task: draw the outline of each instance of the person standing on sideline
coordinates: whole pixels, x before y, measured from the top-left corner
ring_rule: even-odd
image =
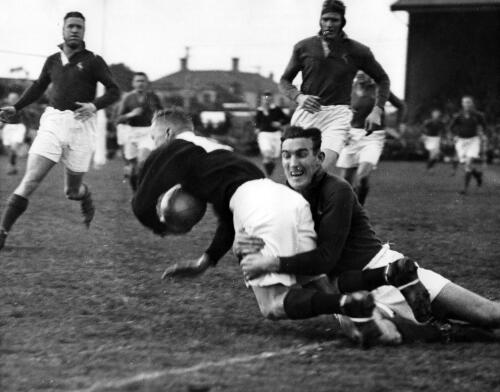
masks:
[[[117,123],[125,134],[120,138],[123,140],[123,152],[126,163],[124,172],[130,183],[132,190],[136,191],[137,173],[138,169],[153,149],[154,145],[150,130],[151,122],[155,111],[162,109],[159,97],[153,92],[148,90],[149,81],[147,75],[143,72],[136,72],[133,77],[132,84],[133,90],[123,96],[118,111]]]
[[[26,136],[27,129],[23,121],[23,117],[21,113],[17,113],[8,119],[5,119],[6,123],[2,123],[0,118],[0,127],[3,131],[2,136],[3,145],[8,148],[9,156],[9,169],[7,172],[8,175],[15,175],[18,173],[17,160],[20,148],[22,145]],[[7,97],[6,101],[7,105],[13,105],[19,99],[19,95],[15,92],[10,92]]]
[[[464,195],[467,193],[471,177],[474,177],[479,187],[483,184],[483,174],[481,166],[481,152],[482,138],[484,138],[484,133],[486,129],[486,122],[483,114],[475,109],[473,97],[466,95],[461,99],[462,110],[455,114],[452,119],[449,126],[450,131],[455,137],[455,147],[459,162],[464,164],[465,175],[464,178],[464,189],[458,193]]]
[[[265,92],[262,97],[262,104],[257,110],[255,122],[258,144],[263,160],[263,166],[267,177],[271,177],[276,164],[276,160],[280,157],[281,149],[281,127],[288,122],[288,118],[280,107],[277,106],[272,102],[272,92]]]
[[[344,2],[337,0],[325,0],[322,7],[320,21],[320,31],[318,35],[307,38],[294,45],[292,56],[280,80],[280,89],[285,96],[298,103],[298,107],[291,118],[291,125],[307,128],[316,127],[322,131],[322,150],[325,154],[324,167],[328,172],[333,173],[339,154],[345,144],[350,126],[352,114],[350,106],[352,82],[358,70],[362,70],[376,82],[378,88],[373,109],[366,118],[365,129],[370,130],[380,126],[384,106],[390,94],[390,82],[388,76],[382,67],[375,59],[369,48],[347,37],[343,30],[346,23]],[[302,75],[302,84],[299,90],[291,83],[300,71]]]
[[[29,198],[52,168],[60,161],[65,165],[65,194],[68,199],[80,202],[84,223],[88,228],[94,216],[95,209],[89,188],[83,181],[84,174],[88,171],[95,146],[96,122],[96,112],[117,101],[120,95],[119,87],[114,81],[106,63],[101,57],[86,49],[84,41],[85,25],[85,17],[79,12],[70,12],[65,15],[63,27],[63,42],[59,47],[60,51],[47,58],[39,77],[23,94],[14,105],[0,108],[0,117],[10,117],[41,97],[52,82],[52,89],[48,106],[41,117],[39,129],[29,152],[26,171],[22,180],[8,200],[0,220],[0,250],[4,247],[6,237],[14,224],[27,208]],[[96,89],[99,81],[106,87],[105,95],[96,98]]]
[[[422,130],[425,149],[428,151],[427,170],[430,171],[439,159],[440,155],[441,138],[446,135],[446,125],[442,119],[442,111],[436,108],[431,111],[431,117],[423,122]]]

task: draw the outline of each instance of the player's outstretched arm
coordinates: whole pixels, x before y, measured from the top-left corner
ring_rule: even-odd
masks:
[[[182,278],[191,277],[195,277],[200,275],[204,273],[209,267],[213,265],[208,255],[205,252],[201,257],[195,260],[185,260],[175,263],[173,266],[167,267],[162,275],[162,279],[165,279],[167,277],[174,278],[178,277]]]
[[[8,122],[9,118],[9,117],[13,116],[16,112],[16,110],[14,106],[5,106],[0,108],[0,122]]]

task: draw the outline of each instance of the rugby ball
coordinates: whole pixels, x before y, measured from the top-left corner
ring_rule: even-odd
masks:
[[[189,232],[195,224],[199,222],[205,214],[207,206],[206,202],[202,201],[186,191],[178,184],[170,189],[159,197],[157,205],[157,212],[159,220],[166,225],[169,232],[177,234],[181,234]]]

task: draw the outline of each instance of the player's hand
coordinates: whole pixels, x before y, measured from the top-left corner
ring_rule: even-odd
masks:
[[[0,109],[0,122],[8,122],[10,117],[11,117],[16,114],[16,110],[14,106],[5,106],[1,108]]]
[[[276,129],[280,128],[282,124],[278,121],[272,121],[271,124],[272,127]]]
[[[321,108],[320,102],[320,98],[321,97],[312,95],[300,94],[297,98],[296,100],[299,106],[300,107],[301,107],[308,112],[313,113],[319,112]]]
[[[270,272],[278,272],[279,268],[279,258],[272,256],[268,256],[258,253],[256,254],[249,254],[243,258],[240,264],[243,271],[244,278],[248,281],[258,277],[263,274]]]
[[[127,114],[126,116],[129,118],[133,118],[134,117],[139,116],[143,113],[143,109],[142,107],[139,107],[135,108],[128,113]]]
[[[207,254],[203,254],[199,259],[193,260],[186,260],[176,263],[172,266],[168,267],[162,274],[162,279],[169,277],[173,278],[176,277],[184,278],[189,277],[195,277],[200,275],[206,271],[211,265],[211,261]]]
[[[234,242],[233,249],[234,254],[238,257],[243,257],[249,254],[258,253],[265,245],[265,244],[262,238],[255,236],[251,236],[247,234],[244,230],[242,230],[235,234],[235,238]]]
[[[370,113],[367,117],[365,121],[365,125],[366,135],[370,135],[375,129],[376,128],[381,126],[381,118],[383,111],[379,106],[374,106],[374,107]]]
[[[75,114],[74,117],[77,121],[78,120],[84,121],[90,119],[97,111],[97,110],[96,106],[92,103],[86,103],[76,102],[77,105],[81,107],[75,110]]]

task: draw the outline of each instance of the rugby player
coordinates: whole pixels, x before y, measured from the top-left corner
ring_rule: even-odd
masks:
[[[442,120],[442,111],[436,108],[431,111],[431,117],[425,121],[422,126],[422,130],[425,149],[427,150],[429,154],[426,167],[429,172],[432,169],[437,161],[439,160],[440,154],[441,138],[446,135],[446,124]]]
[[[280,157],[281,145],[281,127],[288,122],[288,118],[280,107],[276,106],[272,101],[272,92],[265,92],[262,97],[261,105],[257,110],[255,120],[255,124],[259,148],[263,159],[262,162],[267,177],[271,177],[276,164],[276,160]]]
[[[347,144],[341,151],[337,165],[342,169],[341,174],[353,187],[358,197],[360,204],[364,205],[367,196],[370,188],[369,179],[370,174],[376,167],[381,156],[384,145],[386,130],[385,132],[384,114],[382,116],[380,125],[375,125],[367,132],[365,129],[367,116],[372,112],[375,102],[376,86],[372,79],[362,71],[358,71],[354,80],[351,98],[351,106],[353,113]],[[398,116],[397,124],[400,125],[405,118],[406,114],[406,104],[398,98],[391,92],[388,100],[394,107],[398,109]]]
[[[296,126],[284,131],[282,149],[282,164],[289,186],[304,196],[310,202],[317,235],[317,248],[288,257],[270,255],[259,251],[264,243],[261,239],[238,232],[235,246],[236,252],[246,255],[242,260],[241,265],[246,279],[253,279],[268,272],[304,275],[327,274],[332,280],[336,280],[339,292],[348,292],[360,290],[370,290],[374,296],[379,310],[390,319],[395,316],[415,323],[415,316],[423,321],[427,315],[425,297],[421,297],[421,284],[430,295],[433,315],[441,319],[454,319],[489,328],[500,328],[500,304],[489,300],[455,284],[437,273],[420,267],[416,268],[416,263],[381,242],[375,234],[366,214],[348,183],[340,178],[326,173],[320,167],[325,155],[319,149],[321,134],[317,129],[304,130]],[[404,283],[401,277],[407,277]]]
[[[65,193],[67,198],[80,202],[84,223],[88,228],[95,214],[95,209],[89,188],[83,181],[84,174],[88,171],[95,145],[96,121],[96,111],[102,109],[118,100],[120,95],[120,91],[103,59],[85,48],[84,38],[85,28],[85,17],[79,12],[70,12],[65,15],[62,32],[64,42],[59,46],[60,51],[47,58],[39,77],[23,94],[15,105],[0,108],[0,116],[12,116],[28,105],[40,98],[52,82],[52,89],[48,105],[41,118],[38,132],[29,151],[26,170],[23,179],[8,200],[0,221],[0,249],[3,248],[7,235],[16,221],[27,208],[29,198],[56,163],[62,161],[65,166]],[[96,99],[96,88],[99,81],[106,87],[106,93]]]
[[[124,95],[119,106],[117,121],[121,135],[120,140],[123,144],[123,153],[126,164],[124,172],[130,183],[132,189],[136,191],[137,174],[138,168],[154,148],[154,144],[152,139],[150,130],[151,122],[154,112],[161,109],[162,107],[159,97],[153,92],[148,90],[149,83],[147,75],[143,72],[136,72],[133,77],[132,84],[133,90]]]
[[[377,92],[373,108],[366,118],[366,125],[368,130],[381,125],[381,118],[386,100],[389,98],[390,82],[386,73],[374,57],[369,48],[347,37],[343,30],[346,23],[345,14],[345,5],[340,0],[325,0],[322,7],[320,21],[320,31],[318,35],[304,39],[294,46],[292,56],[280,80],[280,90],[299,105],[292,117],[291,124],[305,128],[316,127],[322,131],[322,149],[325,153],[324,168],[332,174],[340,152],[345,144],[350,126],[352,114],[349,106],[351,97],[352,82],[357,71],[361,69],[377,83]],[[299,90],[291,83],[300,71],[302,75],[302,84]]]
[[[174,109],[157,112],[153,121],[152,132],[157,147],[146,160],[139,175],[138,188],[132,202],[133,212],[141,223],[157,234],[164,235],[179,232],[179,228],[167,221],[161,223],[156,210],[157,201],[162,194],[178,184],[197,198],[212,204],[219,219],[219,223],[211,244],[199,259],[178,262],[166,271],[166,275],[171,276],[201,274],[211,266],[215,266],[219,259],[232,247],[235,231],[243,230],[263,239],[264,244],[263,253],[274,256],[285,256],[314,249],[316,236],[309,205],[301,195],[285,186],[266,179],[263,173],[254,164],[213,142],[193,134],[193,122],[183,112]],[[252,288],[262,314],[269,319],[289,318],[294,319],[317,316],[323,314],[345,314],[359,321],[357,337],[365,344],[380,333],[373,321],[374,300],[364,292],[342,295],[302,286],[315,286],[322,277],[314,276],[269,273],[245,281]]]
[[[9,156],[9,165],[10,167],[7,173],[9,175],[15,175],[18,173],[17,164],[17,158],[20,150],[25,138],[27,129],[23,122],[22,113],[17,113],[8,119],[3,119],[7,122],[4,124],[0,121],[0,129],[2,129],[2,137],[3,145],[8,148]],[[19,100],[19,95],[15,92],[10,92],[7,97],[6,101],[7,105],[12,105]]]
[[[473,98],[465,94],[461,99],[462,110],[455,114],[452,119],[449,126],[450,131],[455,137],[455,147],[459,162],[464,164],[465,175],[464,178],[464,189],[459,193],[465,195],[468,190],[471,178],[472,176],[476,180],[478,187],[482,186],[483,180],[483,174],[481,166],[481,151],[482,139],[485,138],[486,122],[483,114],[475,109]]]

